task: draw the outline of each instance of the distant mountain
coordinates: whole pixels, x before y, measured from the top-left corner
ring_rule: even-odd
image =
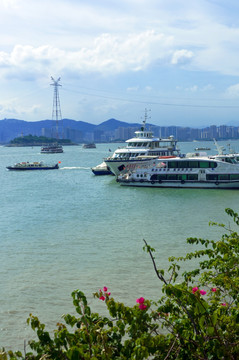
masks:
[[[119,128],[120,127],[137,127],[141,126],[139,124],[135,124],[123,122],[115,119],[110,119],[106,121],[105,121],[98,125],[96,127],[97,130],[108,131],[113,131]]]
[[[33,135],[40,136],[42,135],[42,129],[51,129],[55,127],[55,123],[51,120],[44,120],[33,122],[28,122],[23,120],[13,119],[4,119],[0,121],[0,143],[8,143],[15,138],[21,136]],[[120,127],[136,127],[140,128],[140,124],[133,124],[124,122],[114,119],[110,119],[98,125],[91,124],[87,122],[73,120],[71,119],[63,119],[57,123],[60,128],[75,130],[82,132],[84,139],[84,134],[88,133],[92,133],[99,130],[102,131],[113,131]]]

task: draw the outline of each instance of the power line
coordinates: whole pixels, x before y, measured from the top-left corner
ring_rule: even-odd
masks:
[[[133,99],[110,96],[84,92],[82,91],[78,91],[65,88],[66,91],[74,92],[80,94],[88,96],[91,96],[113,100],[128,102],[133,103],[138,103],[145,104],[166,106],[183,107],[187,107],[196,108],[194,107],[201,108],[239,108],[239,105],[209,105],[189,104],[180,104],[168,102],[152,101],[145,101]]]

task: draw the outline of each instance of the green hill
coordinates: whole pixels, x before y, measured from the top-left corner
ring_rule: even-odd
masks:
[[[26,136],[18,137],[13,139],[10,143],[10,146],[42,146],[50,144],[57,143],[63,145],[74,145],[74,144],[71,140],[67,139],[58,139],[45,137],[43,136],[28,135]]]

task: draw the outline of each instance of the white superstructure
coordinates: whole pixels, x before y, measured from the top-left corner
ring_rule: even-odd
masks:
[[[179,149],[177,149],[177,140],[175,140],[173,136],[163,139],[155,137],[154,136],[152,131],[146,129],[147,111],[146,109],[144,120],[142,126],[140,130],[135,131],[135,137],[127,140],[126,143],[126,147],[119,148],[114,152],[112,156],[105,159],[104,160],[110,170],[113,174],[117,175],[128,170],[131,166],[136,164],[139,165],[143,160],[161,156],[174,156],[179,154]]]

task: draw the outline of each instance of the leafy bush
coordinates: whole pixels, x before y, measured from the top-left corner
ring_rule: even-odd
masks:
[[[12,359],[42,360],[47,359],[57,360],[118,359],[124,360],[133,359],[137,360],[146,359],[160,360],[165,359],[239,359],[239,309],[238,305],[239,281],[239,236],[237,232],[228,229],[222,224],[213,224],[225,228],[226,234],[218,241],[193,238],[187,240],[188,244],[200,245],[204,248],[190,253],[183,257],[177,258],[173,257],[169,259],[169,268],[166,276],[164,270],[158,270],[153,255],[154,250],[145,242],[145,249],[151,257],[156,274],[162,284],[163,296],[156,302],[142,298],[137,299],[135,306],[129,307],[114,299],[106,287],[94,294],[99,300],[105,302],[110,317],[104,317],[91,311],[84,293],[78,290],[72,293],[73,303],[78,316],[64,315],[64,324],[59,322],[52,338],[36,316],[30,315],[28,322],[36,333],[38,340],[29,342],[32,352],[23,355],[19,352],[9,352],[8,356]],[[199,258],[199,266],[192,271],[181,271],[180,262]],[[239,215],[230,209],[226,209],[226,213],[233,219],[235,224],[239,225]],[[6,353],[2,352],[0,360],[6,359]]]

